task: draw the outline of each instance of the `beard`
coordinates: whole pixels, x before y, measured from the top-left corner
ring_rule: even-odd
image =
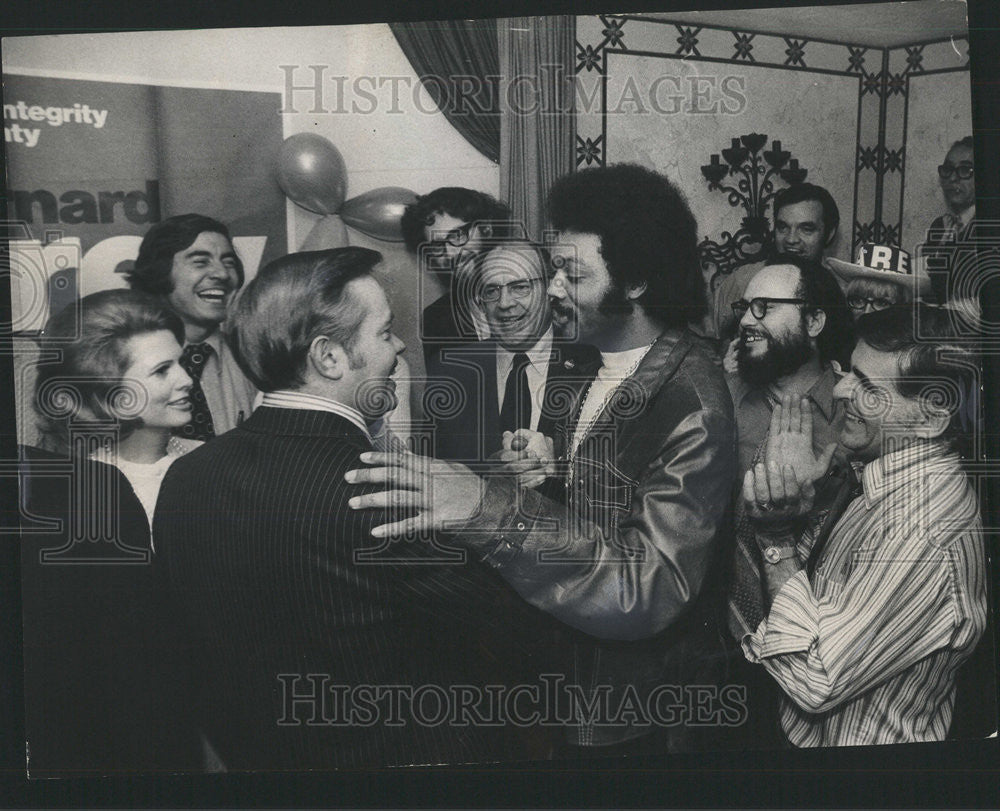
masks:
[[[597,311],[605,317],[614,321],[625,316],[631,315],[634,309],[634,304],[627,296],[623,288],[611,279],[610,287],[605,293],[597,307]]]
[[[737,361],[739,374],[744,381],[750,385],[756,387],[769,384],[797,370],[812,358],[814,351],[803,323],[795,334],[787,334],[779,338],[770,335],[766,338],[768,345],[766,352],[759,356],[753,356],[742,338],[737,348]]]

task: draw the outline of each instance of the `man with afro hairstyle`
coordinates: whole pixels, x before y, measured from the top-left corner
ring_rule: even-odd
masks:
[[[697,254],[697,226],[682,194],[664,176],[635,164],[587,169],[559,179],[550,193],[550,218],[560,237],[551,247],[554,270],[548,288],[557,335],[596,347],[599,359],[578,365],[576,381],[561,391],[562,417],[549,439],[521,430],[527,447],[519,452],[512,441],[504,457],[510,468],[481,477],[462,465],[412,456],[364,455],[361,461],[375,466],[348,473],[348,482],[382,484],[388,492],[360,491],[349,503],[354,510],[408,503],[420,510],[414,517],[374,529],[377,537],[402,535],[411,529],[447,529],[455,540],[493,567],[525,600],[574,629],[567,730],[578,755],[600,756],[651,751],[681,751],[705,745],[694,738],[705,725],[690,701],[694,685],[718,685],[725,653],[718,624],[721,612],[720,564],[735,473],[733,409],[723,376],[709,349],[685,328],[704,313],[705,298]],[[548,441],[557,488],[531,489],[517,476]],[[709,723],[739,723],[736,715]]]

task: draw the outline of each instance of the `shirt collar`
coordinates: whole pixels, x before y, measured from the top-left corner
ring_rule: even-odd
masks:
[[[833,390],[837,381],[832,367],[828,365],[824,368],[819,377],[810,388],[806,394],[818,408],[827,422],[832,422],[835,412],[835,401],[833,395]],[[735,400],[737,408],[741,407],[745,399],[752,394],[756,394],[763,398],[768,400],[768,394],[765,387],[750,387],[739,374],[735,373],[732,377],[736,394]]]
[[[261,407],[269,407],[290,409],[324,411],[336,414],[346,419],[363,431],[367,438],[371,441],[372,437],[368,426],[360,412],[352,407],[328,398],[295,390],[282,390],[273,392],[264,393],[261,403]]]
[[[551,325],[533,347],[525,352],[532,367],[541,374],[546,373],[551,358],[553,339],[553,330]],[[515,353],[497,344],[497,362],[498,378],[506,378],[512,367]]]
[[[881,456],[865,465],[860,477],[866,505],[869,509],[895,491],[914,482],[928,483],[928,474],[958,467],[958,454],[948,451],[945,445],[938,441],[919,438],[904,438],[898,442],[902,447]]]
[[[185,346],[193,344],[208,344],[215,352],[217,356],[221,354],[224,342],[224,340],[221,329],[216,329],[201,341],[191,342],[193,341],[185,341]]]
[[[975,217],[976,210],[975,203],[967,208],[956,214],[951,212],[951,216],[958,221],[960,229],[964,229]]]

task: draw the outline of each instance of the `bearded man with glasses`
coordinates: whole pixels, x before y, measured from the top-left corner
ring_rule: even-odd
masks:
[[[770,435],[772,411],[783,399],[796,402],[810,417],[814,455],[828,465],[831,472],[816,484],[816,511],[828,509],[847,474],[843,452],[838,453],[837,441],[843,422],[843,409],[832,397],[838,367],[846,368],[854,342],[853,324],[842,291],[831,271],[817,261],[800,256],[778,255],[756,273],[747,286],[744,297],[730,304],[739,326],[736,342],[737,372],[727,376],[734,403],[738,438],[739,484],[746,472],[763,459],[773,439]],[[728,596],[728,625],[735,642],[754,630],[764,616],[764,571],[766,567],[741,501],[737,498],[736,542]],[[752,746],[780,746],[777,717],[778,691],[760,667],[747,663],[736,649],[733,656],[735,682],[746,684],[748,695],[748,720],[742,731]]]

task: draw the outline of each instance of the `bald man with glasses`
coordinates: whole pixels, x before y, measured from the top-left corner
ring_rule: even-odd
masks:
[[[428,397],[434,429],[435,457],[467,463],[485,462],[503,447],[504,434],[524,429],[551,436],[554,421],[544,399],[551,381],[574,372],[586,352],[580,348],[554,340],[547,290],[550,259],[545,249],[528,241],[512,238],[499,241],[477,258],[473,287],[476,304],[482,309],[491,335],[480,344],[443,351],[440,364],[435,366],[436,377],[428,383]],[[457,408],[435,408],[435,403],[458,403]]]

